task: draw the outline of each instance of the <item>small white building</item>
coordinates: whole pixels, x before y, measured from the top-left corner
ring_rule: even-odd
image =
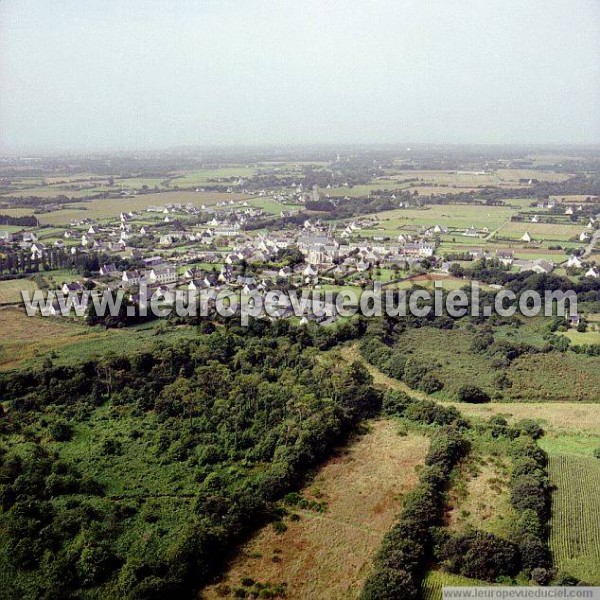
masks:
[[[521,241],[529,243],[532,241],[532,238],[529,232],[527,231],[526,231],[521,238]]]

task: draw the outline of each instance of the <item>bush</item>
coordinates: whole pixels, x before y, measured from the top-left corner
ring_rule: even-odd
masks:
[[[521,513],[516,522],[515,532],[518,539],[532,537],[540,539],[544,538],[544,527],[538,515],[534,510],[526,509]]]
[[[288,530],[287,525],[281,521],[275,521],[273,524],[273,528],[276,533],[278,534],[282,534],[286,531]]]
[[[449,475],[450,471],[469,450],[469,443],[459,432],[446,428],[433,437],[425,461],[426,465],[437,466],[444,471],[445,475]]]
[[[478,387],[473,385],[466,384],[466,385],[461,386],[457,393],[458,400],[462,402],[473,403],[487,403],[491,401],[489,395]]]
[[[499,538],[490,533],[478,531],[474,531],[464,534],[460,534],[450,537],[442,549],[441,554],[444,562],[449,571],[468,577],[493,582],[502,576],[515,576],[519,571],[521,566],[518,546],[511,542]]]
[[[522,567],[525,572],[530,574],[537,569],[549,569],[551,566],[551,558],[549,550],[546,544],[539,539],[531,536],[527,536],[518,542],[522,560]]]
[[[515,424],[514,427],[518,430],[536,440],[544,435],[544,430],[535,420],[531,419],[523,419]]]
[[[538,585],[542,586],[546,586],[550,584],[552,580],[552,571],[545,568],[535,568],[531,573],[531,581],[535,582]]]
[[[411,575],[405,571],[401,570],[386,568],[382,568],[377,570],[368,578],[362,591],[361,600],[406,600],[417,599],[419,595],[419,591],[418,586]]]
[[[402,391],[394,390],[390,390],[384,395],[382,409],[385,414],[390,415],[403,416],[408,407],[416,401]]]
[[[103,442],[102,447],[102,454],[107,455],[120,455],[122,452],[122,445],[120,441],[112,439],[108,439]]]
[[[72,440],[73,435],[73,429],[70,424],[63,420],[57,420],[49,424],[48,431],[53,440],[63,442]]]
[[[511,503],[516,510],[520,512],[527,510],[532,510],[537,514],[541,521],[546,521],[547,517],[547,484],[539,478],[533,475],[520,475],[512,480],[511,485]]]

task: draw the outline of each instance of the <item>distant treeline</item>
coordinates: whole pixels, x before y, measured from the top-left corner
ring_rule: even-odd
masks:
[[[0,225],[7,225],[25,227],[34,227],[38,226],[38,219],[34,216],[18,216],[18,217],[2,214],[0,214]]]

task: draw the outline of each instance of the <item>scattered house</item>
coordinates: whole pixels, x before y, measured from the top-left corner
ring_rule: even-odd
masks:
[[[22,234],[22,238],[24,242],[32,243],[38,241],[38,235],[34,232],[25,232]]]
[[[119,271],[117,269],[114,263],[109,263],[111,264],[106,264],[101,266],[99,272],[101,276],[108,276],[113,277],[118,276]]]
[[[478,234],[476,228],[473,226],[471,226],[464,231],[463,235],[467,237],[478,237]]]
[[[32,260],[41,259],[43,256],[46,249],[46,248],[43,244],[37,243],[33,243],[30,248],[31,252],[31,258]]]
[[[225,259],[225,263],[229,265],[235,264],[239,264],[245,257],[242,253],[234,252],[229,254],[228,254],[226,258]]]
[[[192,279],[189,283],[187,287],[188,291],[198,291],[202,289],[204,289],[208,287],[205,281],[201,279]]]
[[[143,262],[146,267],[153,267],[161,264],[165,261],[164,260],[161,256],[155,256],[143,259]]]
[[[7,231],[0,231],[0,241],[7,243],[14,241],[14,237],[13,234]]]
[[[60,305],[58,300],[54,300],[49,306],[41,305],[41,311],[42,316],[57,316],[62,314]]]
[[[401,250],[402,254],[409,256],[417,256],[425,258],[433,256],[435,249],[434,245],[421,240],[417,242],[409,242],[405,244]]]
[[[222,283],[228,283],[232,281],[233,277],[233,270],[230,264],[224,264],[222,267],[218,276],[218,281]]]
[[[306,277],[316,277],[318,274],[318,270],[314,267],[312,265],[308,264],[302,272],[302,275]]]
[[[585,274],[586,277],[590,277],[596,279],[600,277],[600,271],[595,267],[591,267]]]
[[[565,215],[573,215],[574,213],[573,208],[569,206],[570,207],[567,207],[565,211]]]
[[[140,274],[137,270],[133,270],[129,271],[125,270],[127,271],[123,271],[122,280],[123,284],[128,287],[133,286],[139,285],[141,278]]]
[[[166,235],[161,235],[159,240],[159,244],[163,246],[169,246],[174,244],[178,241],[176,237],[172,234],[164,234]]]
[[[581,259],[577,256],[575,255],[571,255],[567,261],[566,263],[566,267],[580,268],[582,267],[582,263]]]
[[[173,305],[175,302],[175,292],[167,287],[162,285],[156,288],[147,290],[152,292],[152,296],[159,300],[159,304],[164,305]]]
[[[248,295],[252,292],[258,289],[256,284],[245,284],[242,288],[241,293],[244,295]]]
[[[532,261],[524,260],[514,260],[513,265],[517,267],[522,271],[531,271],[540,274],[547,274],[551,273],[554,268],[554,264],[550,262],[546,261],[542,259]]]
[[[543,273],[547,274],[551,273],[554,268],[554,264],[548,261],[541,259],[538,260],[534,261],[534,265],[532,270],[537,273]]]
[[[65,243],[61,240],[56,240],[53,245],[55,248],[60,249],[64,249],[65,247]]]
[[[581,232],[579,236],[579,240],[582,242],[584,242],[589,239],[590,235],[588,231],[585,230]]]
[[[73,282],[71,283],[64,283],[61,289],[64,295],[70,294],[83,292],[84,288],[79,282]]]
[[[146,278],[149,283],[158,283],[162,284],[175,283],[177,280],[177,272],[174,267],[165,265],[153,268],[146,274]]]
[[[497,250],[496,255],[497,259],[505,266],[512,266],[514,258],[514,253],[509,250]]]
[[[566,318],[570,327],[576,327],[580,324],[581,319],[579,315],[571,315]]]
[[[527,231],[526,231],[521,238],[521,241],[528,243],[532,242],[532,238],[529,232]]]
[[[532,217],[531,222],[534,223],[538,223],[539,221],[539,217],[540,216],[536,215]]]
[[[90,246],[92,246],[94,242],[94,238],[89,234],[88,233],[84,233],[81,237],[81,245],[85,247]]]

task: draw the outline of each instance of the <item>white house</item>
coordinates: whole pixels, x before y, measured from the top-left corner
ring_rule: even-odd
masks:
[[[106,264],[101,266],[99,272],[101,276],[115,276],[118,272],[114,263],[109,263],[111,264]]]
[[[31,247],[31,259],[33,260],[42,258],[46,249],[44,245],[39,243],[33,243]]]
[[[586,241],[590,236],[589,232],[585,230],[581,232],[579,236],[579,240],[582,242]]]
[[[75,293],[82,292],[84,289],[82,285],[78,282],[74,282],[70,283],[64,283],[61,289],[64,295],[65,294],[66,295],[70,293]]]
[[[177,280],[177,272],[175,268],[171,266],[162,266],[160,267],[156,267],[152,269],[146,273],[146,277],[150,283],[158,283],[162,284],[175,283]]]
[[[140,274],[136,269],[131,271],[123,271],[122,281],[125,286],[134,286],[139,285],[141,279]]]

